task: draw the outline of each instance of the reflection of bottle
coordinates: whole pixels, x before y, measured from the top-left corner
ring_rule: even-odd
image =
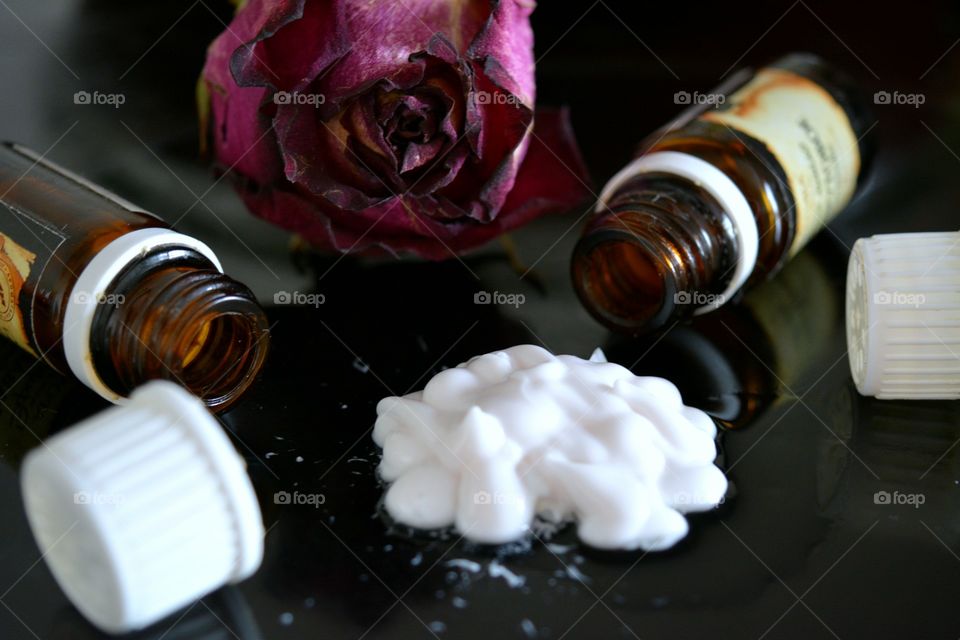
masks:
[[[215,408],[225,408],[247,388],[264,361],[267,344],[266,318],[248,288],[222,274],[217,259],[205,244],[173,231],[160,220],[21,147],[7,143],[0,148],[0,333],[60,371],[70,370],[78,378],[106,398],[116,402],[144,381],[160,378],[178,381]]]
[[[818,244],[791,261],[778,278],[763,283],[745,296],[741,304],[725,307],[712,314],[696,317],[690,325],[677,326],[649,345],[646,340],[623,340],[604,348],[611,360],[628,365],[642,356],[634,369],[635,373],[667,377],[677,384],[687,402],[708,412],[729,429],[746,425],[778,396],[799,393],[837,359],[833,352],[842,353],[843,334],[839,327],[842,310],[840,292],[830,276],[829,259],[833,256],[832,248]]]
[[[696,117],[657,133],[644,146],[644,153],[613,178],[604,189],[596,214],[575,249],[571,272],[580,299],[598,320],[617,330],[636,333],[654,330],[673,320],[720,307],[745,284],[752,284],[775,272],[851,200],[869,155],[863,139],[869,124],[864,99],[848,80],[816,57],[796,53],[762,69],[728,97],[717,94],[716,109],[700,109]]]

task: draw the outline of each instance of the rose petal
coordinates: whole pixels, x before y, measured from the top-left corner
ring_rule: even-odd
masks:
[[[279,149],[271,129],[272,125],[270,116],[260,111],[267,94],[267,89],[253,88],[230,95],[215,85],[208,83],[212,127],[210,133],[216,157],[221,168],[233,170],[265,185],[283,179],[283,165]]]
[[[514,218],[510,222],[513,228],[545,213],[567,210],[593,196],[590,176],[577,145],[568,108],[537,108],[535,125],[524,161],[518,172],[514,187],[510,192],[498,218]]]
[[[308,190],[316,196],[337,207],[354,210],[370,207],[393,195],[395,191],[384,179],[370,168],[349,144],[350,134],[341,121],[347,115],[343,113],[327,122],[314,112],[291,105],[281,105],[274,120],[277,137],[285,163],[284,172],[287,180]]]
[[[514,184],[517,170],[526,155],[530,128],[533,120],[533,111],[514,96],[505,92],[489,78],[485,70],[476,69],[475,74],[475,88],[473,102],[479,106],[475,113],[479,120],[473,124],[479,135],[475,161],[471,163],[469,171],[461,171],[452,183],[441,191],[443,196],[457,202],[475,201],[465,213],[470,217],[483,222],[491,221],[500,210]],[[487,66],[497,67],[496,61],[488,58]],[[485,104],[479,105],[479,95],[487,96]]]
[[[270,91],[257,87],[241,87],[236,84],[287,86],[293,77],[308,76],[328,66],[349,48],[347,33],[336,28],[342,12],[339,3],[310,3],[305,6],[304,0],[249,0],[242,10],[237,12],[230,24],[209,46],[202,76],[207,85],[210,98],[213,144],[217,159],[222,167],[230,168],[262,184],[268,184],[283,177],[283,160],[274,135],[270,131],[274,105],[268,103],[272,96]],[[301,37],[304,32],[311,33],[310,46],[291,47],[282,43]]]
[[[236,15],[230,26],[220,37],[232,43],[231,70],[238,86],[267,86],[286,91],[297,91],[305,88],[325,69],[349,51],[351,46],[350,32],[346,27],[344,2],[307,2],[303,0],[250,0]]]
[[[489,71],[492,80],[505,90],[520,98],[526,105],[533,105],[535,101],[535,93],[533,45],[533,32],[528,19],[536,4],[531,0],[501,0],[493,2],[494,6],[483,28],[471,45],[467,56],[472,59],[492,58],[498,62],[496,68]]]
[[[407,146],[400,171],[403,173],[407,173],[421,167],[428,162],[434,160],[438,153],[445,143],[442,139],[437,138],[428,142],[422,143],[411,143]]]
[[[398,173],[397,159],[392,148],[376,118],[376,97],[371,91],[358,98],[348,109],[341,121],[352,138],[351,149],[361,161],[372,169],[377,170],[377,174],[392,183],[392,190],[403,188]]]
[[[455,53],[463,54],[490,17],[490,5],[484,2],[421,0],[404,0],[400,2],[371,2],[367,0],[344,0],[335,4],[343,4],[346,9],[346,17],[352,37],[352,48],[339,64],[323,79],[319,89],[329,96],[353,95],[383,79],[391,80],[399,86],[406,84],[402,79],[403,63],[415,54],[427,50],[438,32],[443,34]]]
[[[442,260],[482,244],[541,215],[566,211],[587,198],[590,192],[588,175],[576,147],[566,110],[537,111],[536,124],[526,158],[519,170],[515,186],[497,218],[487,224],[461,218],[454,221],[438,221],[436,209],[451,208],[450,215],[461,214],[453,203],[431,196],[400,199],[393,198],[361,211],[346,211],[334,208],[322,208],[315,202],[296,192],[274,189],[243,193],[247,206],[262,217],[300,234],[316,246],[341,252],[381,249],[390,253],[409,251],[428,259]]]

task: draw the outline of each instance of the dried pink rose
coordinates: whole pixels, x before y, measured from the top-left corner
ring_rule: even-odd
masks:
[[[314,245],[343,252],[383,249],[392,252],[408,251],[437,260],[479,245],[544,213],[568,209],[586,197],[586,174],[564,111],[538,111],[534,118],[533,36],[529,20],[534,3],[522,0],[455,1],[451,0],[249,0],[209,48],[201,85],[201,106],[206,107],[217,161],[234,173],[245,204],[257,215],[302,235]]]

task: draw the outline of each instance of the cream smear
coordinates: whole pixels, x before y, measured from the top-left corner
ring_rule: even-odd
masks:
[[[722,500],[727,488],[726,476],[714,465],[716,426],[704,412],[684,405],[676,387],[664,378],[635,376],[626,367],[607,362],[599,348],[588,361],[571,355],[556,356],[535,345],[522,345],[476,357],[434,376],[422,391],[381,400],[372,437],[384,450],[378,473],[388,485],[384,507],[394,520],[418,529],[453,527],[471,541],[496,545],[520,539],[529,532],[535,518],[552,522],[576,521],[581,541],[596,548],[662,550],[686,536],[689,527],[682,513],[710,510]]]

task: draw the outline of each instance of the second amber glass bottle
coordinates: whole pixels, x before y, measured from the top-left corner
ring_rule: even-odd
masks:
[[[0,145],[0,334],[63,373],[69,372],[105,398],[119,403],[136,387],[152,379],[168,379],[183,385],[215,410],[225,409],[248,388],[265,360],[268,342],[267,318],[248,288],[222,273],[216,256],[204,243],[174,231],[161,220],[19,145],[4,143]]]
[[[861,181],[871,153],[866,134],[871,124],[864,96],[852,82],[817,57],[807,54],[792,54],[753,74],[741,73],[741,85],[728,95],[719,92],[704,108],[695,108],[642,143],[640,156],[610,180],[602,192],[596,213],[574,251],[571,274],[579,297],[593,316],[613,329],[635,334],[652,331],[684,317],[718,308],[743,288],[775,272],[850,201]]]

